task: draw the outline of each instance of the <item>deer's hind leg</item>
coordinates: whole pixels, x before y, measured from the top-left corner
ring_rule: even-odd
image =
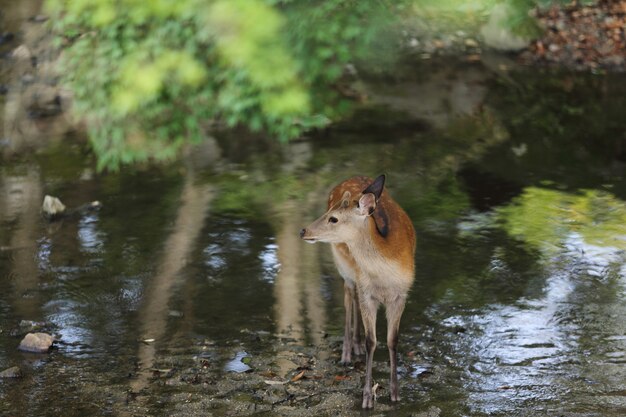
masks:
[[[392,302],[386,304],[387,330],[387,340],[390,362],[390,397],[392,402],[396,402],[400,400],[399,394],[397,374],[397,345],[400,320],[404,309],[406,300],[404,296],[399,296]]]

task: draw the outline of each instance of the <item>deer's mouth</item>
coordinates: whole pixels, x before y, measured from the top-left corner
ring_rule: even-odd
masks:
[[[318,241],[318,240],[316,237],[312,236],[309,235],[309,230],[305,228],[300,231],[300,237],[305,241],[309,243],[314,243]]]

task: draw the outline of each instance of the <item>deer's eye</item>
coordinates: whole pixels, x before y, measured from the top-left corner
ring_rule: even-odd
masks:
[[[331,223],[337,223],[338,221],[338,219],[337,218],[333,216],[334,217],[330,217],[328,221]]]

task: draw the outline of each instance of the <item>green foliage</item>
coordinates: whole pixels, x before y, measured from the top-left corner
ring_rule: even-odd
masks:
[[[162,1],[148,2],[123,1],[101,0],[95,2],[73,1],[48,3],[51,9],[65,12],[57,17],[57,31],[64,34],[69,28],[83,32],[67,49],[63,71],[66,81],[75,94],[76,112],[87,121],[93,146],[99,158],[99,167],[117,168],[120,164],[151,159],[172,159],[184,143],[202,139],[202,124],[212,120],[221,120],[231,126],[247,122],[255,130],[263,128],[282,139],[299,134],[296,123],[299,118],[310,116],[306,88],[297,80],[295,64],[290,60],[279,32],[282,20],[277,12],[260,1],[245,1],[244,13],[232,13],[238,2],[222,1],[203,3],[192,0],[173,2]],[[281,65],[274,82],[268,76],[273,65]]]
[[[397,22],[403,5],[409,1],[384,1],[367,2],[352,0],[272,0],[286,16],[286,34],[289,44],[301,67],[301,72],[308,85],[337,87],[337,83],[343,73],[346,64],[367,61],[369,66],[376,62],[390,60],[389,51],[393,51],[397,38],[388,39],[391,28]],[[344,114],[350,107],[346,99],[342,98],[337,88],[313,88],[311,92],[314,107],[319,109],[327,116],[332,119]],[[381,39],[384,44],[380,45]]]
[[[526,39],[531,39],[541,35],[541,29],[535,19],[529,15],[529,11],[535,7],[552,3],[552,0],[506,0],[504,3],[508,5],[511,12],[509,15],[506,23],[513,33]]]
[[[116,168],[125,163],[173,159],[185,144],[202,140],[208,127],[216,125],[228,127],[242,126],[283,141],[302,135],[307,130],[324,125],[345,115],[351,110],[352,101],[346,83],[349,64],[374,69],[392,59],[401,38],[399,28],[424,10],[432,14],[471,16],[473,24],[485,18],[488,10],[499,0],[445,1],[383,0],[372,2],[353,0],[64,0],[47,0],[53,27],[63,48],[62,81],[74,92],[75,114],[86,123],[101,168]],[[519,15],[527,17],[529,8],[544,0],[506,0],[519,8]]]
[[[146,2],[131,0],[48,0],[47,5],[53,16],[53,26],[65,46],[62,68],[63,81],[74,93],[76,115],[86,121],[93,147],[99,159],[99,168],[117,169],[123,163],[172,159],[184,144],[200,140],[207,125],[218,122],[230,127],[243,124],[253,131],[262,131],[282,141],[301,135],[304,130],[323,125],[349,108],[336,91],[335,85],[342,75],[346,64],[359,58],[389,21],[388,5],[350,0],[307,1],[245,0],[157,0]]]

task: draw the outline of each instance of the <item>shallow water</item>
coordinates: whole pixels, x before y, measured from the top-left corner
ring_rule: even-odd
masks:
[[[403,319],[400,340],[402,405],[382,415],[408,415],[438,406],[442,415],[493,416],[621,416],[626,414],[626,310],[626,180],[625,77],[515,72],[503,75],[489,66],[448,63],[411,64],[395,77],[370,81],[371,102],[346,123],[286,147],[254,142],[237,134],[221,134],[184,161],[167,168],[135,168],[107,174],[94,173],[92,159],[82,142],[70,139],[39,151],[1,160],[0,179],[0,370],[19,365],[25,375],[21,380],[0,380],[0,415],[125,415],[136,393],[158,393],[143,402],[150,415],[170,415],[173,403],[162,400],[172,393],[153,380],[155,372],[176,376],[176,368],[157,368],[170,355],[197,355],[198,346],[209,347],[199,357],[221,378],[251,369],[247,359],[272,354],[265,339],[282,335],[294,345],[319,346],[342,335],[343,287],[325,245],[304,245],[297,232],[323,211],[328,188],[351,175],[387,173],[389,190],[411,216],[418,234],[416,279]],[[69,208],[99,199],[103,209],[50,224],[41,219],[40,208],[45,194],[58,195]],[[58,342],[50,355],[18,353],[19,338],[30,329],[22,320],[42,322],[42,329],[57,334]],[[338,357],[337,343],[316,353],[322,357]],[[387,355],[382,343],[376,357],[382,363]],[[384,384],[386,372],[379,369],[374,376]],[[381,313],[378,334],[385,329]]]

